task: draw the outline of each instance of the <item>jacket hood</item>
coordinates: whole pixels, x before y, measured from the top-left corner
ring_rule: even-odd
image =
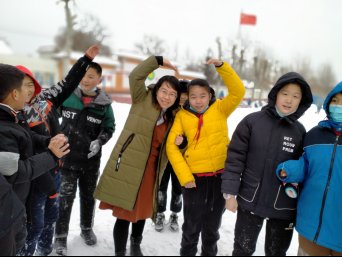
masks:
[[[335,88],[330,92],[325,100],[323,107],[326,112],[328,117],[330,116],[329,107],[330,104],[334,96],[339,93],[342,93],[342,82],[338,83],[340,84],[337,84]]]
[[[42,88],[38,81],[36,80],[32,72],[27,68],[23,66],[19,65],[17,66],[16,67],[16,68],[23,72],[26,75],[32,79],[35,87],[35,92],[33,97],[37,96],[42,90]]]
[[[295,72],[289,72],[279,78],[275,85],[270,92],[268,97],[269,101],[267,106],[263,109],[270,109],[274,111],[276,114],[275,104],[276,106],[277,95],[281,89],[287,85],[292,83],[300,85],[300,86],[302,90],[302,100],[297,111],[293,114],[285,118],[293,122],[299,119],[311,106],[313,102],[313,98],[310,86],[309,85],[303,77],[299,74]]]
[[[94,100],[93,104],[105,106],[105,105],[109,105],[112,104],[113,101],[112,100],[105,92],[99,89],[97,89],[97,95]],[[77,88],[74,92],[74,93],[77,97],[81,99],[82,97],[82,90],[79,88]]]

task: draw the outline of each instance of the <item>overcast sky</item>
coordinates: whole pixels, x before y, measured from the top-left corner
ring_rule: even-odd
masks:
[[[272,48],[272,57],[290,62],[298,58],[310,58],[314,67],[327,62],[332,64],[338,80],[342,80],[342,49],[341,44],[342,35],[341,31],[342,25],[342,0],[174,0],[170,1],[162,0],[76,0],[76,4],[72,10],[81,18],[88,14],[98,17],[107,30],[111,37],[107,42],[113,50],[126,49],[133,49],[135,43],[141,41],[144,34],[153,34],[165,40],[172,51],[177,44],[179,55],[185,56],[189,51],[193,57],[203,57],[209,47],[216,49],[215,39],[220,37],[226,49],[238,33],[240,11],[257,15],[257,27],[242,27],[242,33],[258,44],[265,45]],[[53,38],[61,27],[65,26],[64,4],[56,4],[58,0],[14,0],[6,1],[2,0],[0,11],[0,37],[6,38],[16,53],[34,53],[39,46],[53,44]]]

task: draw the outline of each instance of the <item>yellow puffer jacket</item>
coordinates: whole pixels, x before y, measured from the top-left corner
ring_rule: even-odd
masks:
[[[227,155],[227,147],[229,144],[227,119],[238,106],[243,98],[245,93],[245,88],[241,80],[227,62],[223,66],[216,68],[228,89],[229,95],[222,100],[216,100],[203,115],[203,125],[200,131],[200,136],[198,140],[195,138],[198,132],[199,120],[198,116],[184,109],[177,113],[175,120],[167,141],[167,151],[168,157],[182,186],[190,182],[195,181],[193,174],[202,173],[212,173],[224,169],[225,162]],[[185,135],[188,141],[188,146],[186,151],[183,155],[174,141],[178,135]]]

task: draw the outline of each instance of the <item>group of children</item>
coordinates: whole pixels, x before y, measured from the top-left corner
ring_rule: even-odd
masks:
[[[57,248],[61,241],[66,242],[69,221],[73,197],[72,192],[76,190],[79,179],[81,199],[81,235],[87,244],[94,244],[96,237],[92,231],[92,224],[95,201],[92,195],[96,185],[101,155],[101,146],[110,139],[114,131],[114,119],[110,98],[96,87],[101,82],[102,70],[100,66],[92,61],[99,52],[99,47],[95,45],[88,49],[83,57],[79,59],[69,72],[65,79],[47,90],[43,90],[31,71],[25,67],[0,64],[0,136],[1,140],[0,151],[1,209],[0,234],[0,255],[9,256],[30,256],[34,255],[47,256],[53,251],[53,236],[57,237],[55,245]],[[61,112],[63,116],[63,122],[61,127],[59,120]]]
[[[310,86],[300,74],[291,72],[282,76],[270,92],[268,105],[260,111],[244,117],[229,141],[227,120],[243,99],[245,91],[242,81],[228,63],[217,60],[209,60],[207,65],[214,65],[228,89],[228,97],[217,99],[214,91],[206,80],[179,81],[175,76],[164,76],[156,84],[146,88],[145,81],[149,74],[159,67],[177,70],[168,60],[160,56],[152,56],[137,66],[129,76],[132,106],[124,128],[115,146],[98,184],[101,147],[109,141],[115,129],[115,122],[110,98],[96,87],[101,81],[102,68],[92,61],[100,49],[93,45],[74,66],[64,80],[44,92],[31,72],[25,67],[0,64],[0,208],[0,255],[49,255],[52,251],[52,240],[55,235],[55,248],[58,255],[67,255],[67,239],[71,212],[78,182],[81,205],[81,235],[87,245],[94,245],[98,242],[93,230],[95,199],[100,200],[100,209],[111,210],[116,220],[113,232],[115,255],[126,255],[130,223],[132,226],[130,256],[142,255],[141,246],[146,219],[153,218],[158,232],[163,230],[168,180],[174,173],[171,226],[174,230],[178,230],[177,215],[184,201],[184,220],[180,254],[193,256],[197,254],[200,234],[202,238],[202,255],[215,256],[218,252],[219,229],[225,209],[237,213],[233,256],[251,256],[255,251],[257,240],[265,219],[267,221],[265,247],[265,255],[287,255],[295,227],[299,234],[299,256],[320,255],[342,256],[342,151],[342,82],[330,93],[324,105],[328,118],[308,133],[298,120],[313,103]],[[64,119],[60,127],[57,110]]]

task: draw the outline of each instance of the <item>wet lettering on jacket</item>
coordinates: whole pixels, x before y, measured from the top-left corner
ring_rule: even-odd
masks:
[[[284,136],[282,147],[282,150],[289,153],[294,153],[295,147],[296,149],[296,145],[293,141],[293,138],[291,137]]]

